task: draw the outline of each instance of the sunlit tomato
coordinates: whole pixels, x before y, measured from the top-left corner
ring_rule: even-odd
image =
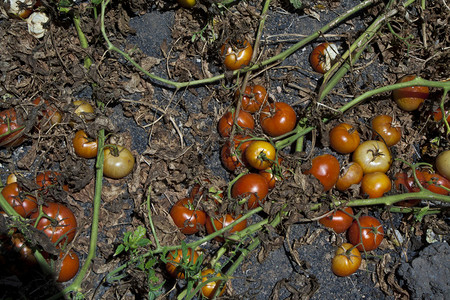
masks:
[[[177,0],[178,4],[184,8],[191,8],[195,6],[196,2],[196,0]]]
[[[217,292],[217,291],[221,285],[222,281],[218,280],[216,281],[210,281],[206,283],[206,284],[202,286],[201,291],[203,296],[209,299],[213,299],[215,294],[217,293],[216,297],[220,297],[225,291],[226,286],[225,284],[220,292]],[[207,282],[210,278],[221,277],[221,274],[219,273],[216,274],[214,270],[212,269],[206,269],[201,272],[202,280],[202,282]]]
[[[394,125],[392,117],[387,115],[377,115],[372,121],[372,129],[374,132],[374,137],[378,137],[380,140],[385,142],[388,147],[392,146],[396,144],[400,141],[401,135],[401,128]]]
[[[257,207],[264,202],[265,198],[268,193],[268,184],[265,178],[258,174],[250,173],[242,176],[233,184],[231,192],[232,197],[236,199],[247,199],[246,204],[250,210]]]
[[[435,163],[437,171],[447,179],[450,180],[450,150],[448,150],[441,152],[437,157]]]
[[[360,227],[355,219],[353,223],[350,227],[347,232],[348,238],[350,243],[357,246],[358,250],[363,251],[370,251],[376,249],[381,243],[384,237],[384,230],[380,222],[376,218],[369,216],[361,216],[359,219]],[[361,230],[361,235],[359,234]]]
[[[49,101],[41,99],[40,97],[36,97],[32,102],[35,106],[42,105],[44,109],[41,111],[43,117],[39,122],[37,127],[42,128],[47,128],[51,126],[61,122],[62,118],[62,115],[60,111],[55,107],[49,103]]]
[[[104,150],[104,161],[103,172],[104,176],[115,179],[119,179],[124,177],[131,173],[135,164],[135,160],[133,154],[126,148],[122,146],[116,145],[113,147],[106,147]]]
[[[72,250],[69,250],[69,251],[62,261],[60,271],[59,270],[57,281],[60,282],[65,282],[71,280],[77,273],[79,269],[79,258],[77,254]],[[64,252],[61,252],[59,256],[60,259],[62,259],[64,255]]]
[[[36,184],[41,187],[40,188],[41,192],[43,190],[46,195],[48,188],[57,188],[57,185],[59,185],[62,178],[60,173],[53,171],[45,171],[45,172],[37,174],[36,179]],[[69,191],[68,185],[63,185],[62,187],[65,191]]]
[[[24,142],[26,138],[24,134],[24,130],[25,126],[22,125],[22,121],[17,119],[17,115],[15,110],[12,108],[0,112],[0,147],[16,147],[20,145]]]
[[[336,188],[341,191],[344,191],[354,184],[359,184],[361,181],[363,177],[363,171],[361,167],[358,163],[354,162],[350,162],[341,169],[339,177],[336,183]]]
[[[79,156],[85,158],[93,158],[97,156],[98,144],[97,140],[95,139],[96,140],[89,139],[85,131],[84,130],[80,130],[78,131],[77,131],[72,141],[75,153]]]
[[[395,187],[398,191],[407,192],[417,192],[421,190],[415,184],[415,182],[413,177],[408,177],[408,175],[407,174],[403,172],[399,172],[394,175],[394,183]],[[413,200],[408,200],[397,202],[394,205],[408,207],[416,206],[422,200],[418,199],[411,199]],[[422,183],[423,183],[423,176],[421,172],[416,172],[416,174],[421,175],[422,179],[418,176],[418,180]]]
[[[233,139],[234,139],[235,148],[234,152],[230,147],[230,141],[227,141],[223,146],[221,150],[221,159],[224,166],[228,171],[233,171],[237,168],[242,165],[241,162],[247,164],[244,153],[245,153],[246,148],[253,142],[250,140],[251,136],[235,135]]]
[[[262,110],[260,114],[260,123],[263,130],[267,135],[274,137],[282,135],[291,131],[295,128],[296,124],[296,114],[293,108],[289,104],[282,102],[277,102],[265,106]]]
[[[362,167],[364,174],[376,172],[381,172],[385,173],[389,168],[392,162],[392,157],[390,152],[385,143],[381,141],[369,140],[361,143],[353,153],[352,160],[357,163]]]
[[[245,157],[250,166],[258,170],[263,170],[269,168],[273,163],[275,161],[276,151],[274,147],[271,143],[264,141],[253,141],[247,148],[245,151]]]
[[[338,55],[338,48],[336,44],[332,43],[323,43],[314,48],[310,55],[310,63],[314,70],[319,73],[323,74],[330,70],[332,65],[335,61]]]
[[[331,212],[327,215],[321,219],[320,218],[319,223],[328,228],[334,229],[333,230],[337,233],[342,233],[346,231],[352,224],[353,220],[353,209],[350,207],[346,207],[341,210],[341,208],[334,212]]]
[[[5,199],[16,212],[23,217],[26,217],[33,213],[37,208],[37,203],[36,198],[24,192],[19,186],[17,182],[9,184],[4,187],[1,193]]]
[[[221,54],[224,60],[225,67],[229,70],[236,70],[246,66],[250,63],[253,52],[252,45],[246,40],[243,42],[239,41],[233,42],[227,41],[222,45],[221,50]]]
[[[407,87],[399,89],[393,91],[393,96],[394,100],[401,109],[407,111],[413,111],[417,109],[421,106],[424,101],[429,95],[429,88],[425,86],[413,86],[411,87]],[[400,79],[397,83],[402,83],[410,81],[417,77],[414,75],[406,75]]]
[[[234,121],[235,112],[227,111],[220,119],[218,123],[218,128],[219,134],[223,137],[229,137],[231,132]],[[238,126],[244,129],[253,130],[255,125],[253,117],[250,113],[240,110],[237,119],[237,126],[238,124],[237,130],[239,132]]]
[[[267,101],[267,92],[265,88],[261,85],[257,85],[253,86],[247,85],[245,89],[242,97],[241,108],[245,111],[252,113],[258,112],[262,106],[263,108]],[[236,93],[236,98],[240,97],[239,96],[239,89]]]
[[[357,271],[361,264],[362,259],[359,250],[349,243],[344,243],[336,250],[335,255],[332,260],[332,270],[335,275],[343,277],[348,276],[352,274]]]
[[[423,186],[427,189],[434,193],[440,194],[442,195],[446,195],[450,194],[450,192],[444,188],[450,189],[450,181],[448,180],[444,177],[436,173],[429,172],[424,170],[423,174],[425,183]]]
[[[353,152],[357,148],[360,143],[360,137],[358,132],[352,125],[345,123],[341,123],[333,128],[329,133],[330,141],[330,146],[336,151],[342,154],[347,154]]]
[[[437,110],[433,112],[433,117],[434,121],[438,122],[442,120],[443,118],[443,114],[441,108],[438,108]],[[450,123],[450,111],[445,110],[445,114],[447,117],[447,122]]]
[[[372,173],[365,174],[361,182],[361,189],[363,194],[367,194],[371,198],[375,198],[382,197],[383,195],[391,190],[391,182],[389,178],[385,173],[381,172],[374,172]]]
[[[185,271],[181,265],[193,266],[196,262],[199,256],[198,253],[190,248],[188,248],[184,254],[182,249],[174,250],[170,251],[167,255],[167,259],[166,268],[167,272],[174,278],[185,279]]]
[[[34,251],[27,243],[22,233],[15,233],[11,236],[11,240],[13,247],[13,251],[19,253],[21,260],[26,263],[25,264],[29,266],[33,266],[36,265],[37,261],[34,255]]]
[[[50,239],[52,243],[58,243],[62,244],[71,242],[74,239],[77,228],[77,222],[75,216],[71,210],[67,207],[59,203],[49,202],[42,206],[42,211],[47,216],[43,216],[34,226],[39,230],[43,231]],[[38,216],[39,212],[35,212],[29,217],[35,220]]]
[[[170,214],[174,222],[183,234],[193,234],[199,232],[200,226],[204,226],[206,221],[206,214],[201,210],[196,209],[195,205],[190,198],[183,198],[175,203],[170,211]]]
[[[340,166],[339,162],[335,156],[329,154],[325,154],[316,157],[312,159],[312,164],[311,169],[305,171],[304,173],[308,175],[308,173],[312,175],[320,181],[323,186],[325,191],[330,190],[336,183],[339,177],[340,170]]]
[[[235,217],[229,214],[225,214],[224,216],[207,216],[206,223],[206,229],[208,234],[211,234],[222,229],[242,217],[242,214]],[[228,237],[230,235],[235,232],[239,232],[247,227],[247,218],[235,225],[229,230],[223,234],[215,237],[215,239],[221,242],[225,241],[224,237]]]

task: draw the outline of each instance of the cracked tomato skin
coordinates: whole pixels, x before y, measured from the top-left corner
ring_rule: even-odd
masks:
[[[344,243],[336,250],[335,255],[332,260],[332,270],[335,275],[342,277],[348,276],[356,272],[360,266],[362,260],[360,251],[356,248],[353,248],[353,245],[349,243]]]
[[[174,250],[170,251],[167,255],[167,262],[165,266],[167,271],[173,278],[184,279],[185,275],[184,270],[180,266],[180,264],[188,262],[193,265],[195,264],[199,256],[197,252],[191,248],[188,248],[184,257],[182,249]]]
[[[354,219],[352,216],[353,216],[353,209],[350,207],[346,207],[333,212],[331,212],[327,215],[321,219],[320,218],[319,223],[328,228],[334,229],[333,230],[337,233],[342,233],[346,231],[352,224]]]
[[[73,145],[75,153],[80,157],[89,159],[90,158],[95,158],[97,155],[98,148],[98,144],[97,140],[90,139],[84,130],[78,130],[75,134],[74,138],[72,140]]]
[[[340,171],[340,166],[339,162],[335,156],[329,154],[325,154],[316,157],[312,159],[312,165],[310,169],[305,171],[304,174],[308,175],[308,173],[312,175],[320,181],[323,186],[325,191],[327,191],[334,187],[339,177]]]
[[[255,113],[259,111],[267,102],[267,92],[265,88],[261,85],[257,85],[253,86],[247,85],[245,89],[242,97],[241,108],[245,111],[251,113]],[[239,98],[239,89],[236,93],[236,98]]]
[[[363,177],[363,170],[359,164],[355,162],[350,162],[341,169],[339,177],[336,183],[336,188],[340,191],[344,191],[351,187],[354,184],[359,184],[361,181]]]
[[[401,128],[393,126],[393,117],[386,115],[379,115],[372,119],[372,129],[374,132],[374,136],[378,136],[378,139],[384,141],[388,147],[390,147],[396,144],[400,141],[401,137]]]
[[[24,133],[25,126],[21,124],[22,122],[18,120],[16,111],[13,107],[0,112],[0,146],[9,148],[10,147],[16,147],[22,144],[26,140],[26,136],[22,133]]]
[[[413,111],[418,109],[429,96],[429,88],[425,86],[411,86],[413,87],[408,87],[397,89],[393,91],[393,99],[402,110],[407,111]],[[410,81],[417,77],[414,75],[406,75],[400,79],[397,83],[402,83]]]
[[[265,106],[260,113],[260,121],[261,127],[266,134],[270,136],[275,137],[282,135],[291,131],[294,129],[297,123],[297,117],[295,111],[289,104],[282,102],[276,102]]]
[[[23,217],[27,217],[37,210],[37,202],[36,198],[23,192],[19,186],[17,182],[14,182],[9,184],[4,187],[1,193],[5,199],[16,212]]]
[[[358,250],[363,251],[370,251],[376,249],[381,243],[384,237],[384,230],[379,220],[373,217],[369,216],[361,216],[359,219],[360,227],[356,220],[351,225],[347,232],[349,242],[357,247]]]
[[[73,250],[69,250],[69,251],[62,261],[61,266],[61,268],[58,275],[57,282],[65,282],[71,280],[78,273],[79,267],[79,257]],[[61,252],[59,256],[61,258],[63,258],[64,252]]]
[[[248,198],[247,201],[248,209],[252,209],[257,207],[265,201],[265,198],[268,193],[269,189],[267,180],[262,176],[258,174],[253,173],[249,173],[244,175],[237,180],[233,185],[231,190],[231,194],[233,198],[238,199]]]
[[[320,44],[314,48],[309,57],[310,63],[314,70],[319,73],[324,74],[331,69],[332,64],[336,59],[338,55],[338,49],[337,45],[333,43],[329,43],[325,42],[325,43]]]
[[[235,112],[233,111],[228,111],[221,117],[218,123],[218,128],[219,134],[223,137],[229,137],[231,133],[234,122]],[[237,124],[241,129],[253,130],[255,126],[255,123],[252,115],[246,111],[240,110],[237,117]],[[236,128],[237,133],[239,130],[239,128]]]
[[[229,225],[238,219],[242,217],[242,215],[238,215],[235,217],[230,214],[226,214],[222,216],[207,216],[206,223],[206,229],[208,234],[211,234]],[[247,218],[232,227],[227,233],[228,234],[244,230],[247,226]],[[220,242],[225,242],[224,235],[220,235],[213,238]]]
[[[170,215],[177,226],[183,234],[192,234],[197,233],[200,229],[200,227],[205,225],[206,221],[206,215],[204,211],[195,209],[195,205],[191,198],[183,198],[175,203],[170,211]]]
[[[221,50],[221,54],[224,60],[225,67],[229,70],[237,70],[248,65],[250,63],[253,52],[252,45],[246,40],[242,42],[238,40],[233,44],[229,41],[222,45]]]
[[[360,137],[358,131],[351,125],[347,123],[341,123],[336,126],[331,130],[329,134],[330,140],[330,146],[336,151],[342,154],[346,154],[351,153],[357,148],[360,143]]]
[[[389,169],[391,165],[392,161],[392,157],[390,152],[388,148],[384,142],[380,141],[373,140],[369,140],[360,144],[352,154],[352,160],[357,163],[362,167],[364,174],[376,172],[381,172],[386,173]]]

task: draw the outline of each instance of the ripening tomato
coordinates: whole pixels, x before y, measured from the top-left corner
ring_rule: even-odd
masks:
[[[78,273],[79,267],[79,258],[77,254],[72,250],[69,250],[69,251],[65,257],[64,256],[64,252],[60,252],[59,257],[60,259],[64,258],[63,259],[61,263],[61,267],[58,274],[57,282],[65,282],[71,280]]]
[[[223,146],[221,150],[221,160],[225,168],[230,171],[234,171],[237,168],[242,165],[241,162],[246,165],[247,163],[245,159],[245,155],[244,155],[246,148],[252,143],[250,136],[236,135],[233,138],[235,146],[234,151],[230,148],[230,141],[228,140]]]
[[[271,143],[264,141],[254,141],[245,149],[245,156],[246,160],[250,166],[258,170],[264,170],[272,166],[275,160],[276,155],[276,151],[274,147]]]
[[[220,217],[218,216],[210,217],[212,216],[207,216],[206,223],[206,229],[208,234],[211,234],[222,229],[242,217],[242,214],[235,217],[229,214],[226,214]],[[233,226],[230,230],[223,234],[215,237],[216,241],[223,242],[226,240],[223,238],[228,236],[235,232],[239,232],[243,230],[247,227],[247,218]]]
[[[87,159],[91,158],[95,158],[97,156],[98,144],[97,139],[93,140],[89,138],[84,130],[78,130],[72,140],[73,145],[75,153],[80,157],[87,158]]]
[[[386,173],[390,167],[392,162],[392,157],[390,152],[385,143],[381,141],[369,140],[361,143],[353,153],[352,157],[353,161],[358,163],[362,167],[364,174],[376,172],[381,172]]]
[[[23,217],[27,217],[34,212],[37,208],[37,202],[36,198],[24,192],[19,186],[17,182],[13,182],[13,183],[6,185],[1,192],[4,198],[17,213]]]
[[[188,198],[183,198],[175,203],[170,211],[170,215],[177,226],[183,234],[192,234],[196,233],[200,230],[200,226],[204,226],[206,221],[206,215],[204,211],[196,209],[195,205],[192,199]]]
[[[324,192],[330,190],[336,183],[339,177],[340,170],[340,166],[339,162],[335,156],[329,154],[325,154],[316,157],[312,159],[312,164],[311,169],[305,171],[304,174],[311,174],[320,181],[324,188]]]
[[[358,250],[363,251],[370,251],[376,249],[381,243],[384,237],[384,230],[380,222],[376,218],[369,216],[361,216],[359,219],[359,226],[356,219],[350,227],[347,232],[348,238],[350,243],[357,246]],[[361,230],[361,235],[359,234]]]
[[[15,109],[11,108],[0,112],[0,147],[16,147],[20,145],[25,141],[26,137],[24,134],[25,125],[22,125],[22,121],[18,119]]]
[[[60,173],[53,171],[46,171],[42,173],[39,173],[36,177],[36,183],[40,188],[39,190],[44,192],[44,194],[47,194],[48,190],[48,188],[54,188],[58,186],[59,185],[62,178]],[[69,190],[68,185],[65,184],[61,186],[63,190],[67,191]]]
[[[295,128],[296,124],[296,114],[293,108],[289,104],[282,102],[277,102],[265,106],[260,113],[260,121],[261,127],[266,134],[270,136],[275,137],[282,135],[291,131]]]
[[[450,180],[450,150],[448,150],[441,152],[437,157],[435,163],[437,171],[448,180]]]
[[[6,180],[6,184],[8,184],[17,182],[17,177],[15,173],[10,173],[12,174],[9,174]]]
[[[337,45],[333,43],[325,43],[320,44],[315,48],[313,50],[310,55],[310,63],[314,70],[319,73],[324,74],[331,69],[332,64],[334,63],[339,53]]]
[[[189,248],[183,253],[183,249],[174,250],[170,251],[167,255],[167,259],[168,261],[165,266],[167,271],[173,278],[184,279],[185,277],[185,272],[181,265],[186,265],[191,266],[195,265],[199,256],[197,252],[190,248]]]
[[[82,100],[77,100],[72,103],[75,107],[74,111],[75,115],[79,118],[74,118],[77,120],[81,119],[83,122],[87,122],[91,121],[94,113],[94,108],[91,104],[86,101]],[[71,125],[74,126],[74,122],[71,122]]]
[[[178,4],[184,8],[191,8],[195,6],[196,2],[196,0],[177,0]]]
[[[122,146],[116,145],[112,145],[104,149],[104,159],[103,172],[104,176],[115,179],[119,179],[124,177],[131,173],[135,164],[135,160],[133,154],[126,148]]]
[[[362,259],[359,250],[350,243],[344,243],[336,250],[335,255],[332,260],[332,270],[335,275],[343,277],[348,276],[352,274],[357,271],[361,264]]]
[[[253,173],[249,173],[244,175],[237,180],[233,185],[231,190],[231,194],[233,198],[241,200],[245,198],[249,210],[257,207],[264,202],[269,189],[268,184],[265,178],[258,174]]]
[[[361,182],[361,189],[363,194],[367,194],[371,198],[378,198],[383,196],[383,195],[391,190],[391,182],[389,178],[385,173],[381,172],[375,172],[369,173],[364,175]]]
[[[355,162],[350,162],[341,169],[339,177],[336,183],[336,188],[340,191],[344,191],[354,184],[359,184],[361,181],[363,177],[363,170],[361,166],[357,163]]]
[[[425,86],[414,86],[408,87],[398,89],[393,91],[393,96],[394,100],[401,109],[405,111],[412,111],[416,110],[423,104],[424,100],[428,98],[429,94],[429,88]],[[402,83],[410,81],[417,77],[414,75],[406,75],[400,79],[397,83]]]
[[[352,224],[353,220],[353,209],[350,207],[344,207],[346,208],[336,210],[335,212],[331,212],[324,217],[319,220],[319,223],[328,228],[332,229],[337,233],[342,233],[346,231]]]
[[[50,202],[43,205],[42,208],[43,213],[45,214],[37,223],[37,225],[35,221],[35,227],[39,230],[43,231],[50,239],[52,243],[62,244],[71,242],[74,239],[77,228],[77,223],[76,218],[72,211],[67,207],[59,203]],[[29,217],[32,219],[36,219],[40,212],[35,212]]]
[[[425,183],[422,185],[427,189],[431,191],[431,192],[443,195],[447,195],[450,194],[448,190],[449,188],[450,190],[450,181],[448,180],[444,177],[439,174],[431,172],[425,171],[421,173],[423,174]]]
[[[242,97],[241,108],[245,111],[252,113],[258,112],[262,106],[263,108],[267,101],[267,92],[265,88],[261,85],[257,85],[253,86],[247,85],[245,89]],[[236,93],[236,98],[238,98],[240,92],[238,89]]]
[[[389,147],[393,146],[399,142],[401,138],[401,128],[394,125],[393,118],[387,115],[377,115],[372,121],[372,129],[374,132],[374,137],[378,136],[378,138],[382,141]]]
[[[42,105],[44,109],[41,111],[43,117],[39,122],[37,127],[39,128],[43,128],[45,129],[62,121],[62,115],[60,111],[46,100],[42,100],[39,96],[32,101],[32,102],[35,106]]]
[[[358,132],[352,125],[345,123],[341,123],[336,126],[331,130],[329,134],[330,140],[330,146],[336,151],[342,154],[346,154],[351,153],[357,148],[360,143],[360,137]]]
[[[218,123],[218,128],[219,134],[223,137],[229,137],[231,133],[232,127],[234,123],[235,111],[227,111],[220,119]],[[240,110],[238,114],[237,121],[237,125],[238,125],[237,129],[239,132],[239,127],[242,129],[254,130],[255,124],[253,117],[250,113]]]
[[[408,177],[407,173],[402,172],[400,172],[395,174],[394,179],[394,185],[397,190],[404,192],[406,188],[406,192],[416,192],[420,191],[420,188],[416,186],[415,185],[414,177]],[[394,205],[407,207],[411,207],[415,206],[420,203],[421,199],[411,199],[413,200],[408,200],[396,202]],[[416,174],[418,175],[418,179],[421,184],[423,184],[423,174],[417,170]],[[419,176],[420,173],[420,178]]]
[[[225,67],[229,70],[237,70],[248,65],[250,63],[253,52],[252,45],[246,40],[242,42],[238,40],[235,42],[226,41],[221,48],[221,54],[224,60]]]
[[[210,281],[203,285],[201,289],[201,292],[203,296],[209,299],[213,299],[215,294],[217,293],[217,297],[220,297],[225,291],[226,286],[225,284],[220,292],[218,292],[217,291],[222,283],[221,279],[216,281]],[[217,277],[221,277],[221,274],[219,273],[216,274],[214,270],[212,269],[206,269],[201,272],[202,279],[202,283],[206,282],[207,281],[211,278]]]
[[[433,112],[433,118],[435,122],[438,122],[442,120],[443,118],[443,114],[441,108],[438,108],[437,110]],[[450,123],[450,111],[446,110],[445,109],[445,114],[447,118],[446,118],[448,123]]]

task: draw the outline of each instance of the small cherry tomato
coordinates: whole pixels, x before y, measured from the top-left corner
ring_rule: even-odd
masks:
[[[69,250],[69,251],[65,257],[64,256],[64,252],[61,252],[59,256],[60,259],[64,258],[63,259],[61,263],[61,267],[58,274],[57,282],[65,282],[71,280],[78,273],[79,267],[79,259],[78,255],[72,250]]]
[[[183,234],[193,234],[199,232],[200,226],[204,226],[206,221],[206,215],[204,211],[196,209],[192,199],[188,198],[183,198],[175,203],[170,211],[170,215],[177,226]]]
[[[293,108],[289,104],[282,102],[277,102],[265,106],[262,110],[260,114],[260,121],[261,127],[266,134],[270,136],[274,137],[282,135],[291,131],[295,128],[296,124],[296,114]]]
[[[191,8],[195,6],[196,2],[196,0],[177,0],[178,4],[184,8]]]
[[[75,153],[80,157],[87,158],[87,159],[96,157],[97,156],[98,144],[97,140],[95,140],[89,139],[85,131],[83,130],[78,130],[72,140],[73,145]]]
[[[357,148],[360,143],[360,137],[358,132],[352,125],[345,123],[341,123],[333,128],[329,133],[330,141],[330,146],[336,151],[342,154],[346,154],[351,153]]]
[[[267,102],[267,92],[265,88],[261,85],[257,85],[253,86],[247,85],[245,89],[242,97],[241,108],[245,111],[252,113],[258,112]],[[236,93],[236,98],[240,97],[239,96],[239,89]]]
[[[340,166],[339,162],[335,156],[329,154],[325,154],[316,157],[312,159],[312,164],[311,168],[303,173],[305,174],[311,174],[320,181],[324,188],[324,192],[330,190],[336,183],[339,177],[340,170]]]
[[[425,86],[413,86],[411,87],[407,87],[398,89],[393,91],[393,96],[394,100],[401,109],[405,111],[413,111],[418,109],[422,105],[424,101],[429,95],[429,88]],[[400,79],[397,83],[402,83],[410,81],[417,77],[414,75],[406,75]]]
[[[276,151],[274,147],[271,143],[264,141],[254,141],[245,149],[245,157],[250,166],[258,170],[264,170],[272,166],[275,159]]]
[[[91,104],[86,101],[82,100],[77,100],[72,103],[75,107],[74,112],[78,119],[76,117],[76,121],[80,119],[84,122],[88,122],[92,120],[92,117],[94,113],[94,108]],[[71,125],[74,126],[75,122],[71,122]]]
[[[231,190],[231,194],[233,198],[241,200],[245,198],[249,210],[257,207],[264,202],[269,189],[268,184],[265,178],[258,174],[250,173],[244,175],[237,180],[233,185]]]
[[[208,234],[211,234],[222,229],[242,217],[242,214],[235,217],[229,214],[225,214],[225,215],[220,217],[216,216],[212,217],[207,215],[206,224],[206,229]],[[231,235],[232,233],[241,231],[247,227],[247,218],[233,226],[230,230],[223,234],[213,238],[220,242],[224,242],[225,241],[224,237]]]
[[[229,137],[231,133],[232,128],[234,121],[235,112],[228,111],[221,117],[218,123],[218,128],[219,134],[223,137]],[[238,116],[237,121],[237,125],[242,129],[254,130],[255,124],[253,117],[250,113],[240,110]]]
[[[450,194],[448,190],[449,188],[450,190],[450,181],[448,180],[444,177],[436,173],[428,172],[429,171],[425,171],[421,173],[423,174],[425,183],[423,185],[425,188],[434,193],[440,194],[442,195],[446,195]]]
[[[392,117],[387,115],[377,115],[372,121],[372,129],[374,132],[374,137],[378,136],[379,140],[383,141],[389,147],[393,146],[399,142],[401,138],[401,128],[394,125]]]
[[[224,60],[225,67],[229,70],[236,70],[246,66],[250,63],[253,52],[252,45],[246,40],[242,42],[238,40],[235,42],[226,41],[221,48],[221,54]]]
[[[362,167],[364,174],[376,172],[381,172],[385,173],[390,168],[392,161],[392,157],[390,152],[385,143],[381,141],[369,140],[361,143],[353,153],[352,157],[353,161],[357,163]]]
[[[222,282],[221,280],[216,280],[218,281],[210,281],[206,283],[206,284],[202,286],[201,291],[203,296],[209,299],[213,299]],[[213,269],[206,269],[201,272],[202,279],[202,283],[207,281],[211,278],[217,277],[221,277],[221,273],[217,273],[217,275]],[[217,297],[220,297],[225,291],[226,285],[224,285],[221,291],[217,293]]]
[[[221,150],[221,160],[225,168],[230,171],[234,171],[237,168],[242,165],[241,162],[247,164],[244,153],[245,153],[246,148],[253,142],[250,140],[251,136],[235,135],[233,139],[235,144],[234,151],[230,148],[230,141],[227,141],[223,146]]]
[[[361,167],[358,163],[354,162],[350,162],[345,166],[341,169],[339,177],[336,183],[336,188],[340,191],[344,191],[354,184],[359,184],[361,181],[363,177],[363,171]]]
[[[135,160],[133,154],[126,148],[122,146],[116,145],[112,145],[116,147],[106,147],[104,150],[104,159],[103,174],[107,177],[115,179],[119,179],[124,177],[131,173],[135,164]]]
[[[10,173],[12,174],[9,174],[6,180],[6,184],[8,184],[17,182],[17,177],[15,173]]]
[[[347,232],[348,238],[350,243],[357,246],[358,250],[363,251],[370,251],[376,249],[381,243],[384,237],[384,230],[380,222],[376,218],[369,216],[361,216],[359,219],[360,227],[355,219],[353,223],[350,227]],[[361,235],[359,234],[361,230]]]
[[[1,192],[5,199],[16,212],[23,217],[27,217],[34,212],[37,208],[37,202],[36,198],[24,192],[19,186],[17,182],[15,182],[5,186]]]
[[[60,183],[61,179],[62,178],[60,173],[53,171],[45,171],[45,172],[37,174],[36,179],[36,183],[40,188],[39,190],[43,192],[45,194],[47,194],[49,188],[53,188],[57,187]],[[63,190],[67,191],[69,190],[68,185],[64,184],[63,183],[62,188]]]
[[[383,195],[391,190],[391,182],[389,178],[385,173],[381,172],[375,172],[369,173],[364,175],[361,182],[361,189],[363,194],[367,194],[371,198],[378,198],[383,196]]]
[[[332,229],[337,233],[342,233],[346,231],[352,224],[353,220],[353,209],[350,207],[344,207],[346,208],[336,210],[335,212],[331,212],[324,217],[319,220],[319,223],[328,228]]]
[[[332,260],[332,270],[335,275],[343,277],[348,276],[352,274],[357,271],[361,264],[362,259],[359,250],[349,243],[344,243],[336,250],[335,255]]]
[[[332,43],[323,43],[314,48],[310,55],[310,61],[311,65],[316,72],[323,74],[330,70],[332,65],[335,61],[338,55],[338,48],[336,44]]]
[[[435,163],[437,171],[443,176],[447,179],[450,180],[450,150],[448,150],[441,152],[437,157]]]
[[[198,253],[190,248],[188,248],[184,254],[182,249],[174,250],[170,251],[167,256],[167,260],[166,267],[167,272],[174,278],[185,279],[185,271],[182,267],[182,265],[186,265],[190,266],[194,266],[199,256]]]

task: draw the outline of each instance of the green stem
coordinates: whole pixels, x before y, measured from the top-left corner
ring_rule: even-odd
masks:
[[[74,25],[76,29],[80,43],[80,44],[83,49],[87,49],[89,47],[87,39],[83,32],[81,28],[81,19],[79,15],[77,14],[75,14],[73,18]],[[87,69],[89,69],[92,64],[92,62],[91,58],[87,55],[86,54],[84,61],[84,67]]]

